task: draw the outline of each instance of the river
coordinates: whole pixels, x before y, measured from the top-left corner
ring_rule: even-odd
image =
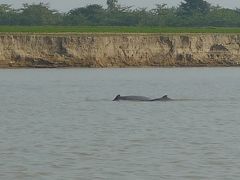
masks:
[[[56,180],[96,180],[157,180],[161,179],[182,180],[196,180],[200,179],[223,180],[233,180],[240,179],[240,109],[240,68],[153,68],[101,69],[74,69],[0,69],[0,179],[9,180],[43,180],[47,179]],[[166,94],[177,101],[165,102],[113,102],[112,100],[117,94],[126,95],[141,95],[156,98]]]

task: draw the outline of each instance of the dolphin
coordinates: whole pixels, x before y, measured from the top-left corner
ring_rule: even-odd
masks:
[[[125,100],[128,101],[169,101],[173,100],[171,99],[166,95],[164,95],[164,96],[160,98],[152,99],[148,97],[142,96],[124,96],[118,95],[112,100],[115,101]]]

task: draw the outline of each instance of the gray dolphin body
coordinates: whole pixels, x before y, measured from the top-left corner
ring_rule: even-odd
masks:
[[[173,100],[167,97],[169,96],[166,95],[160,98],[153,99],[143,96],[124,96],[118,95],[112,100],[115,101],[125,100],[128,101],[169,101]]]

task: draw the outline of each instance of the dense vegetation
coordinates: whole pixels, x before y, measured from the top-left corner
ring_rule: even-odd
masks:
[[[40,26],[134,26],[153,27],[240,27],[240,9],[230,9],[212,5],[204,0],[185,0],[177,7],[169,7],[165,4],[158,4],[152,9],[143,8],[135,9],[132,7],[127,7],[119,5],[117,0],[107,0],[106,4],[107,8],[97,4],[90,5],[73,9],[68,12],[64,13],[49,8],[48,4],[41,3],[37,4],[23,4],[23,7],[19,9],[14,9],[11,5],[5,4],[0,4],[0,25],[7,25],[9,29],[9,25]],[[137,28],[128,29],[128,32],[138,32]],[[4,27],[0,27],[0,31],[4,31]],[[62,28],[63,33],[68,28]],[[79,32],[81,28],[77,28],[76,32]],[[75,32],[74,27],[71,32]],[[226,29],[222,29],[223,33]],[[51,27],[48,28],[51,32]],[[124,27],[119,29],[124,30]],[[104,27],[103,27],[102,31],[104,31]],[[149,31],[146,28],[145,31]],[[94,33],[94,28],[92,30]]]

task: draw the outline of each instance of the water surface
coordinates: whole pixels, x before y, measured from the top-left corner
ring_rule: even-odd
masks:
[[[0,179],[9,180],[43,180],[47,179],[56,180],[76,179],[85,180],[99,179],[120,180],[157,180],[161,179],[182,180],[212,179],[221,180],[235,180],[240,178],[240,119],[240,68],[189,68],[153,69],[36,69],[0,70]],[[113,102],[112,100],[117,94],[126,95],[141,95],[156,98],[168,94],[168,96],[180,100],[168,102]]]

